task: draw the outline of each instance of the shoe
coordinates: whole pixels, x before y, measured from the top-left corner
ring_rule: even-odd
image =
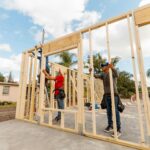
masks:
[[[104,131],[104,132],[108,133],[113,131],[113,127],[111,126],[107,126]]]
[[[55,116],[55,121],[57,121],[57,123],[60,119],[61,121],[61,118],[57,116],[56,118]]]
[[[57,117],[55,117],[52,121],[53,124],[57,124],[61,122],[60,121],[61,119]]]
[[[117,129],[117,137],[120,137],[121,135],[121,130],[119,129]],[[112,137],[116,137],[115,136],[113,131]]]

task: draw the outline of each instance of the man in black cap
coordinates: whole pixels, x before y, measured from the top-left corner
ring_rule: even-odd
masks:
[[[115,106],[116,116],[117,132],[118,138],[121,134],[121,127],[120,118],[120,114],[118,110],[119,96],[118,98],[117,82],[118,74],[116,69],[114,68],[112,64],[106,63],[105,64],[101,64],[102,72],[100,75],[94,75],[95,78],[99,78],[103,80],[104,92],[104,97],[106,101],[107,111],[108,126],[106,127],[104,131],[108,133],[109,132],[113,131],[113,125],[112,116],[111,99],[111,93],[110,84],[109,69],[113,70],[112,71],[113,84],[115,100]],[[88,70],[91,72],[91,69]],[[114,135],[115,134],[111,135],[114,136]]]

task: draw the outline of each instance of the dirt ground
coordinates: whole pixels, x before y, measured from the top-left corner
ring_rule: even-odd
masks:
[[[15,119],[15,117],[16,107],[12,107],[8,108],[1,108],[0,111],[0,122],[8,120]]]

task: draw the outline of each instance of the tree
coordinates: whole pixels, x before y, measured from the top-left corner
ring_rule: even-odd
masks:
[[[94,73],[98,74],[102,72],[101,68],[101,64],[108,62],[107,61],[104,57],[103,59],[100,53],[96,53],[98,54],[93,55],[93,61]],[[111,59],[111,61],[114,66],[119,62],[120,58],[119,57],[115,57]],[[88,59],[87,64],[90,65],[90,56],[88,56]],[[85,66],[86,69],[88,66]]]
[[[119,72],[119,69],[117,69],[119,73],[119,75],[117,83],[118,91],[121,97],[126,98],[130,98],[130,97],[134,92],[135,94],[135,88],[134,81],[132,79],[132,74],[128,73],[129,72],[123,71]],[[98,53],[93,56],[93,57],[94,73],[98,74],[101,73],[102,69],[101,71],[101,65],[99,64],[106,63],[106,59],[102,58],[103,57],[99,54],[101,53]],[[112,64],[113,64],[115,67],[120,60],[120,57],[115,57],[111,59]],[[90,64],[90,58],[88,55],[88,59],[87,63]],[[87,66],[86,67],[87,69]]]
[[[59,64],[65,66],[66,67],[70,67],[78,62],[77,61],[77,60],[74,59],[76,55],[72,53],[67,52],[63,52],[57,55],[60,57],[61,61],[60,60]]]
[[[5,80],[5,78],[1,72],[0,74],[0,82],[4,82]]]
[[[125,71],[121,71],[120,73],[119,71],[119,76],[117,82],[118,91],[121,97],[126,98],[130,98],[132,94],[133,95],[135,92],[135,86],[134,82],[131,78],[133,77],[133,75]]]
[[[148,69],[147,72],[147,77],[149,77],[150,79],[150,69]]]
[[[12,73],[10,71],[8,78],[8,82],[14,82],[12,75]]]
[[[150,78],[150,69],[148,69],[147,72],[147,77]],[[150,98],[150,87],[148,87],[149,96]]]
[[[114,66],[116,66],[119,61],[120,61],[120,57],[117,56],[113,58],[112,57],[111,61]]]
[[[96,53],[98,54],[94,54],[93,57],[93,61],[94,73],[98,74],[101,73],[102,69],[101,71],[101,65],[99,65],[106,62],[106,59],[103,59],[100,53]],[[88,56],[87,64],[89,64],[84,66],[85,68],[89,68],[90,64],[90,56]]]

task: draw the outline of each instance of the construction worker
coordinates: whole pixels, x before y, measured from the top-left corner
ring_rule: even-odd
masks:
[[[61,72],[61,70],[58,71],[56,76],[54,77],[49,74],[48,74],[46,70],[43,70],[44,75],[45,73],[45,78],[48,78],[46,79],[51,80],[55,82],[54,96],[57,101],[58,109],[64,109],[64,100],[65,96],[64,87],[64,77]],[[55,121],[59,122],[57,121],[61,120],[61,112],[59,111],[57,116],[55,117]]]
[[[114,89],[115,105],[116,118],[117,130],[117,136],[119,137],[121,134],[121,128],[120,117],[120,113],[118,109],[119,99],[117,87],[117,82],[118,74],[116,70],[113,66],[112,64],[104,63],[106,64],[101,64],[102,72],[100,75],[94,75],[95,78],[99,78],[99,79],[103,80],[104,92],[104,97],[103,97],[106,101],[107,117],[108,121],[108,125],[105,129],[104,131],[108,133],[113,131],[113,126],[112,115],[111,98],[110,79],[109,74],[109,69],[113,70],[112,71],[113,85]],[[89,71],[91,72],[92,70],[90,67]],[[114,133],[111,135],[114,136]]]

